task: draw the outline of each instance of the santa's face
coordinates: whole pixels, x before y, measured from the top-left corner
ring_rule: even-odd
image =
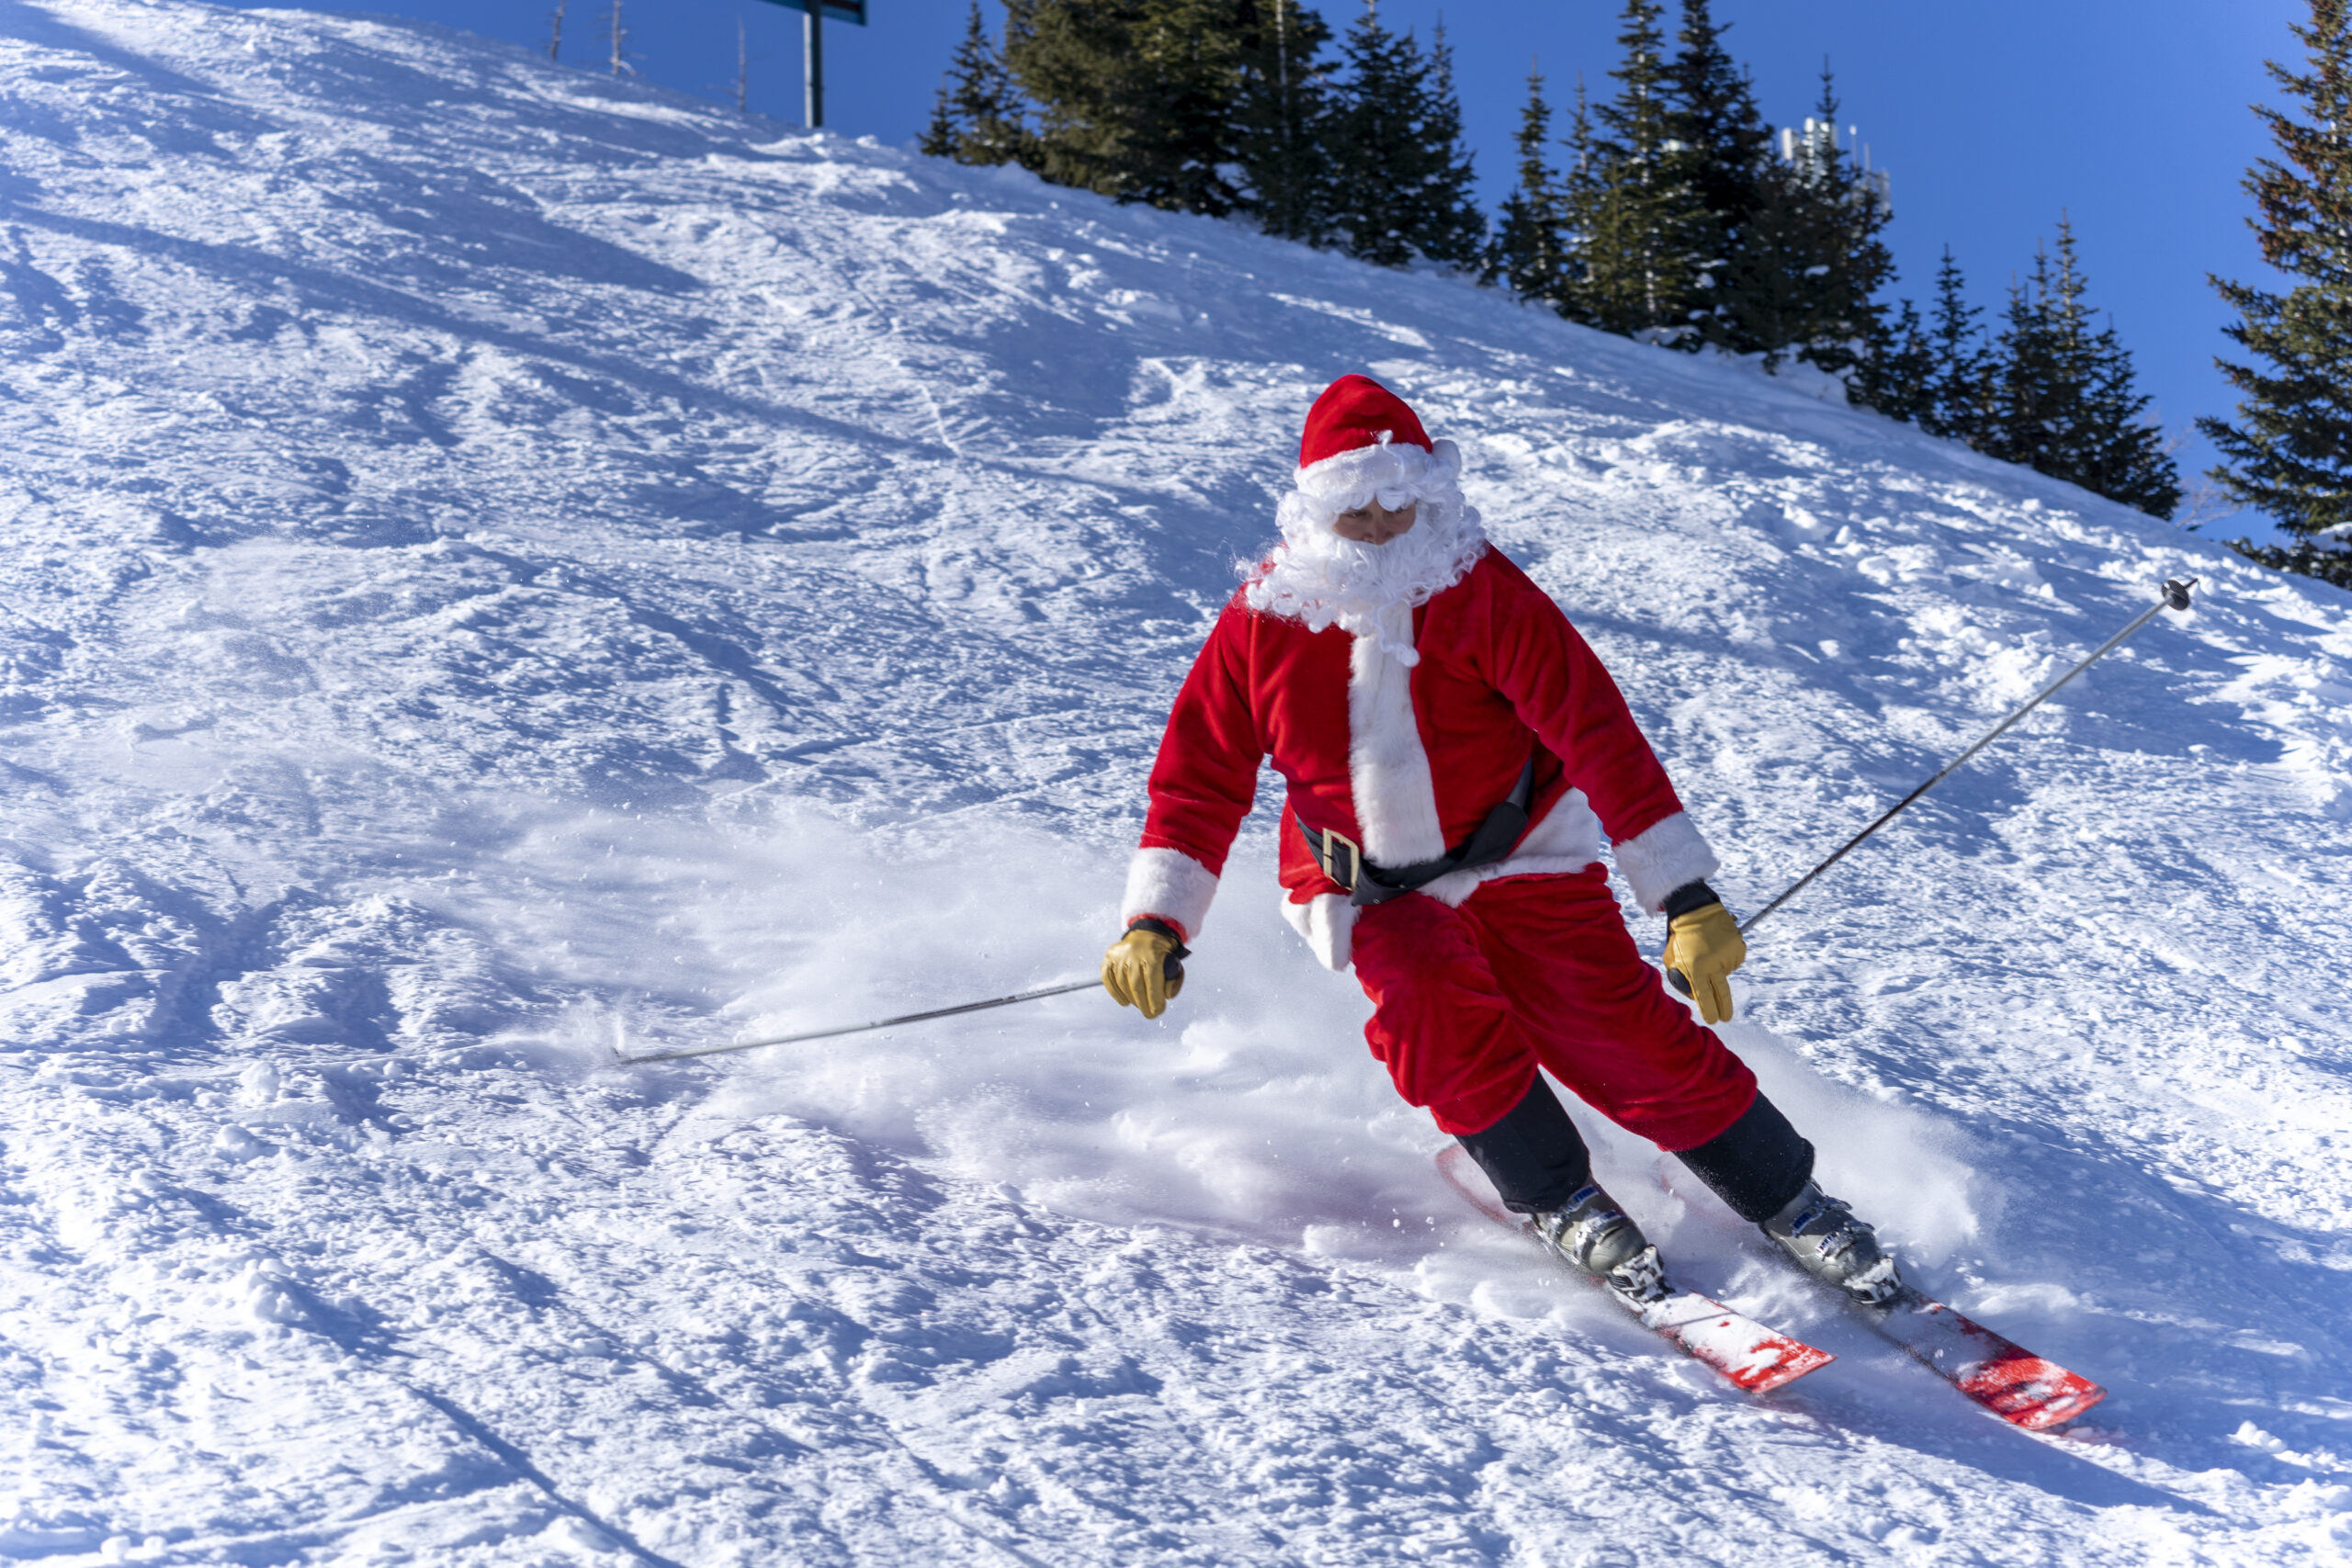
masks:
[[[1358,544],[1383,546],[1411,529],[1418,519],[1419,502],[1408,502],[1400,509],[1391,511],[1374,498],[1357,507],[1339,513],[1332,520],[1331,530],[1340,537]]]
[[[1283,538],[1261,561],[1247,568],[1246,603],[1258,613],[1297,620],[1316,633],[1336,625],[1354,636],[1378,637],[1381,649],[1408,666],[1417,662],[1408,612],[1463,578],[1487,547],[1476,511],[1466,504],[1458,487],[1459,452],[1449,440],[1425,447],[1385,442],[1324,460],[1301,475],[1301,484],[1282,497],[1276,511]]]

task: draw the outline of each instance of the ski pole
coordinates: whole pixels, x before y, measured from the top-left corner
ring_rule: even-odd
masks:
[[[1743,936],[1768,915],[1774,911],[2090,666],[2129,638],[2164,610],[2186,611],[2189,606],[2190,591],[2199,580],[2166,581],[2162,598],[2077,664],[2058,678],[1966,750],[1760,909],[1740,923],[1737,929]],[[1669,970],[1679,987],[1685,989],[1679,973]]]
[[[804,1043],[1003,1007],[1089,989],[1102,984],[1098,978],[1062,983],[988,999],[897,1016],[863,1023],[718,1045],[684,1047],[631,1055],[623,1049],[617,1024],[613,1052],[619,1060],[632,1064],[722,1054],[767,1046]],[[1170,982],[1181,980],[1182,972],[1180,961],[1172,953],[1164,960],[1164,974]]]
[[[812,1041],[1002,1007],[1089,988],[1101,983],[1091,979],[1066,983],[992,998],[851,1025],[724,1044],[676,1048],[638,1055],[625,1053],[617,1037],[615,1043],[615,1055],[623,1062],[635,1063],[684,1058]]]

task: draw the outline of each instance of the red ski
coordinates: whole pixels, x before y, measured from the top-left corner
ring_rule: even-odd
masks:
[[[2105,1388],[2027,1350],[1940,1303],[1910,1290],[1901,1303],[1883,1313],[1863,1311],[1878,1330],[1973,1401],[2024,1429],[2041,1431],[2072,1421],[2107,1396]]]
[[[1676,1291],[1656,1302],[1639,1303],[1600,1286],[1617,1303],[1655,1333],[1747,1392],[1763,1393],[1777,1389],[1835,1359],[1831,1354],[1765,1326],[1704,1296]],[[1450,1145],[1437,1156],[1438,1169],[1450,1185],[1487,1217],[1524,1235],[1529,1230],[1523,1218],[1504,1208],[1460,1145]]]

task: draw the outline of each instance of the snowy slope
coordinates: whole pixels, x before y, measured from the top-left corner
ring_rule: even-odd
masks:
[[[1455,281],[1407,276],[865,143],[797,134],[424,28],[144,0],[0,0],[0,1557],[12,1562],[871,1563],[2339,1562],[2352,1544],[2352,1021],[2341,961],[2352,936],[2352,599],[1785,384],[1579,331]],[[1176,1012],[1151,1026],[1091,995],[816,1046],[625,1069],[609,1054],[845,1021],[1088,973],[1108,929],[1159,715],[1239,558],[1261,545],[1306,401],[1346,369],[1384,376],[1465,447],[1490,528],[1601,649],[1752,908],[2186,571],[2205,588],[1758,933],[1731,1038],[1934,1289],[2114,1389],[2086,1430],[2039,1440],[1993,1424],[1768,1266],[1679,1169],[1599,1129],[1608,1176],[1700,1285],[1816,1338],[1842,1359],[1767,1403],[1679,1362],[1460,1207],[1361,1043],[1362,999],[1280,927],[1262,819],[1240,851]]]

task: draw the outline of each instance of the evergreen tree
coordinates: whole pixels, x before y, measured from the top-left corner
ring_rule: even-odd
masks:
[[[1521,299],[1557,306],[1566,298],[1569,271],[1566,215],[1557,179],[1545,158],[1553,110],[1543,96],[1544,77],[1532,64],[1529,79],[1529,97],[1516,139],[1519,160],[1519,183],[1504,202],[1482,281],[1501,282]]]
[[[1723,47],[1724,28],[1713,23],[1707,0],[1684,0],[1678,51],[1666,74],[1672,96],[1669,122],[1673,137],[1683,143],[1685,175],[1703,208],[1733,235],[1761,202],[1760,180],[1770,159],[1771,136],[1755,102],[1751,80]]]
[[[1752,83],[1722,45],[1723,28],[1713,21],[1707,0],[1684,0],[1677,52],[1667,72],[1672,104],[1668,120],[1684,176],[1712,225],[1702,266],[1702,333],[1713,341],[1726,341],[1727,332],[1714,305],[1730,258],[1765,198],[1764,181],[1770,164],[1771,136],[1754,100]]]
[[[1408,223],[1401,191],[1423,161],[1417,110],[1426,69],[1409,37],[1391,33],[1378,23],[1375,6],[1368,3],[1340,46],[1345,80],[1338,89],[1327,126],[1332,220],[1340,242],[1352,255],[1396,267],[1412,260],[1413,251],[1406,233]]]
[[[1927,423],[1935,414],[1934,389],[1939,367],[1934,343],[1912,300],[1901,300],[1896,321],[1880,334],[1848,377],[1849,400],[1902,422]]]
[[[1235,160],[1242,171],[1243,205],[1264,231],[1278,237],[1317,243],[1327,242],[1329,200],[1323,125],[1328,109],[1325,73],[1317,60],[1331,38],[1330,28],[1317,13],[1291,0],[1242,0],[1238,59],[1238,83],[1232,114]]]
[[[1996,346],[1989,400],[1977,449],[2074,483],[2159,517],[2168,517],[2181,498],[2177,465],[2163,449],[2161,431],[2144,418],[2151,399],[2137,391],[2130,358],[2110,326],[2094,329],[2070,223],[2061,220],[2055,258],[2040,249],[2030,279],[2013,287],[2003,332]]]
[[[932,118],[920,141],[920,150],[927,155],[951,157],[961,163],[988,165],[1027,160],[1031,152],[1019,95],[984,24],[978,0],[972,0],[965,39],[958,46],[940,88]]]
[[[1819,263],[1827,269],[1814,276],[1812,332],[1801,353],[1809,361],[1833,371],[1849,364],[1883,333],[1883,308],[1876,297],[1894,279],[1894,261],[1882,236],[1894,215],[1883,187],[1838,145],[1836,124],[1839,107],[1828,62],[1825,58],[1818,110],[1825,135],[1815,152],[1815,185],[1828,215],[1827,242]]]
[[[2153,396],[2139,390],[2131,355],[2121,343],[2109,320],[2091,335],[2085,415],[2075,483],[2159,518],[2170,519],[2184,497],[2177,464],[2166,448],[2163,429],[2149,415]]]
[[[1114,194],[1162,209],[1218,216],[1237,209],[1243,199],[1228,176],[1235,165],[1233,114],[1239,87],[1239,43],[1233,0],[1143,0],[1135,30],[1137,66],[1143,80],[1124,189]]]
[[[1133,0],[1006,0],[1001,58],[1015,83],[1037,114],[1035,167],[1047,181],[1115,194],[1125,129]]]
[[[1939,265],[1929,350],[1934,366],[1928,410],[1919,416],[1919,423],[1928,433],[1979,446],[1984,437],[1992,385],[1992,360],[1984,342],[1980,308],[1967,303],[1963,274],[1947,245]]]
[[[1699,279],[1712,257],[1712,222],[1688,180],[1686,164],[1677,152],[1658,0],[1626,0],[1619,40],[1624,57],[1611,73],[1621,85],[1616,97],[1597,110],[1603,134],[1595,141],[1595,190],[1583,230],[1576,314],[1609,330],[1696,346],[1690,318],[1699,311]]]
[[[2161,517],[2169,516],[2181,497],[2177,470],[2146,413],[2151,399],[2137,389],[2132,361],[2110,325],[2098,325],[2084,297],[2086,287],[2070,223],[2061,220],[2055,255],[2039,247],[2031,275],[2012,286],[2000,338],[1988,347],[1978,321],[1982,312],[1967,302],[1960,267],[1947,246],[1940,266],[1932,323],[1923,324],[1909,300],[1874,351],[1849,377],[1856,400],[2002,459],[2022,464]]]
[[[1580,72],[1569,136],[1562,143],[1569,157],[1557,181],[1557,205],[1562,225],[1563,265],[1561,290],[1555,306],[1564,317],[1588,325],[1596,324],[1590,310],[1589,265],[1590,236],[1600,213],[1603,191],[1585,82]]]
[[[1219,215],[1233,209],[1240,198],[1225,174],[1232,164],[1230,116],[1238,84],[1238,43],[1229,0],[1008,0],[1003,60],[1012,76],[1039,109],[1034,164],[1047,180],[1156,207]]]
[[[949,82],[944,81],[935,96],[933,112],[918,139],[918,151],[928,157],[953,157],[961,133],[951,115]]]
[[[1832,372],[1849,371],[1886,340],[1883,309],[1875,297],[1893,276],[1893,257],[1879,235],[1893,216],[1878,190],[1838,144],[1834,80],[1825,62],[1820,105],[1792,149],[1793,155],[1770,164],[1762,182],[1763,199],[1734,253],[1720,308],[1722,338],[1742,352],[1764,351],[1771,364],[1786,352]]]
[[[1346,75],[1325,122],[1331,221],[1339,241],[1351,254],[1384,265],[1403,266],[1417,257],[1462,265],[1476,265],[1484,243],[1484,220],[1471,198],[1472,168],[1461,141],[1459,104],[1453,94],[1449,53],[1441,36],[1432,55],[1424,56],[1410,34],[1394,34],[1380,25],[1374,4],[1368,0],[1363,14],[1351,28],[1341,49]]]
[[[2289,96],[2303,102],[2305,118],[2277,108],[2257,108],[2282,157],[2258,161],[2244,182],[2260,214],[2250,221],[2269,265],[2296,281],[2284,295],[2213,276],[2213,285],[2239,315],[2224,334],[2257,364],[2216,360],[2241,397],[2236,423],[2207,417],[2198,423],[2225,459],[2210,472],[2232,499],[2267,513],[2299,542],[2289,549],[2238,541],[2235,547],[2258,560],[2352,588],[2352,19],[2346,0],[2310,0],[2311,24],[2290,28],[2308,52],[2310,70],[2299,73],[2270,61],[2268,72]]]
[[[1765,175],[1763,201],[1743,231],[1717,280],[1707,333],[1711,339],[1738,353],[1765,353],[1768,364],[1776,367],[1791,345],[1806,343],[1811,335],[1815,278],[1828,218],[1801,166],[1778,163]]]
[[[1414,243],[1426,257],[1464,268],[1476,265],[1486,248],[1487,222],[1476,199],[1476,175],[1472,155],[1464,138],[1462,111],[1453,72],[1453,56],[1442,18],[1434,25],[1430,61],[1430,85],[1422,133],[1430,173],[1420,192],[1421,218]]]
[[[2063,407],[2066,393],[2077,389],[2062,361],[2064,355],[2048,310],[2048,263],[2046,250],[2038,246],[2033,274],[2023,282],[2012,276],[2003,328],[1994,348],[1983,427],[1975,447],[1993,457],[2046,471],[2058,465],[2054,454],[2063,448],[2069,412]]]
[[[1929,434],[1983,445],[1992,389],[1991,360],[1978,320],[1983,312],[1967,302],[1962,272],[1947,245],[1939,267],[1932,323],[1923,323],[1913,302],[1902,300],[1896,323],[1874,343],[1867,358],[1850,374],[1849,392],[1854,401],[1902,421],[1916,422]]]

